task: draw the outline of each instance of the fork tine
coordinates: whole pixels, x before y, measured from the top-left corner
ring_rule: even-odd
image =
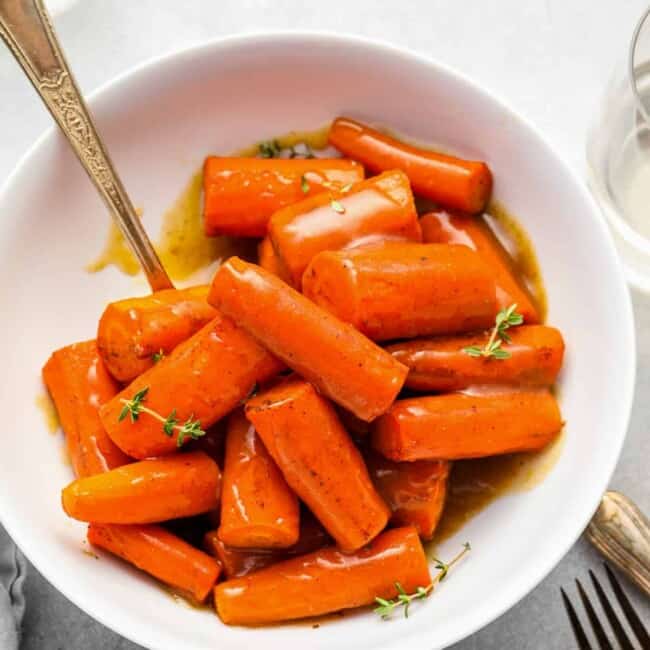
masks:
[[[603,628],[594,610],[592,605],[579,580],[575,580],[580,597],[589,619],[593,631],[602,650],[613,650],[613,648],[607,637]]]
[[[643,649],[650,649],[650,637],[644,626],[623,590],[616,576],[607,563],[603,563],[615,595],[635,635],[640,644]]]
[[[592,570],[588,570],[599,600],[607,617],[622,650],[635,650],[630,641],[603,590],[603,589]]]
[[[579,648],[581,650],[592,650],[581,624],[573,607],[563,588],[560,588],[565,608]]]

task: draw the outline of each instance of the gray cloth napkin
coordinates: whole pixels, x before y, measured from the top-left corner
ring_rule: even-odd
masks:
[[[11,540],[4,530],[0,526],[0,649],[5,650],[18,650],[20,641],[22,620],[25,608],[25,600],[23,592],[23,585],[26,573],[26,562],[24,557]]]

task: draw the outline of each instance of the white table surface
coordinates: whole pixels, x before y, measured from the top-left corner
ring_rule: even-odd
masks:
[[[54,21],[82,89],[87,93],[128,68],[152,57],[220,36],[255,31],[308,29],[359,34],[404,46],[453,66],[490,88],[537,125],[566,160],[583,173],[585,134],[613,65],[624,55],[634,24],[648,0],[338,0],[323,2],[270,0],[80,0]],[[477,634],[454,646],[455,650],[569,648],[574,643],[560,600],[559,587],[563,585],[575,594],[574,577],[587,578],[587,569],[599,567],[600,557],[581,539],[548,578],[517,606]],[[107,630],[74,607],[32,569],[27,585],[28,601],[24,640],[24,650],[44,650],[88,648],[131,650],[137,647]],[[637,391],[630,432],[611,486],[631,496],[646,512],[650,512],[650,438],[645,431],[650,409],[647,398],[650,381],[650,299],[634,294],[639,350]],[[0,48],[0,183],[35,139],[50,124],[48,116],[12,58]],[[626,589],[646,621],[650,621],[650,606],[630,584]],[[7,542],[0,527],[0,544]]]

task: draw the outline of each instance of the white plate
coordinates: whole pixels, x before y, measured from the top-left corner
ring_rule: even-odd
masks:
[[[59,133],[48,132],[24,158],[0,194],[0,258],[3,262],[0,289],[4,332],[0,344],[4,376],[0,396],[3,430],[0,440],[0,517],[11,535],[45,577],[82,609],[119,633],[148,647],[166,649],[244,649],[260,644],[268,650],[295,648],[353,650],[408,647],[414,650],[445,647],[491,621],[529,592],[557,563],[583,530],[610,478],[624,440],[633,392],[635,360],[634,330],[629,297],[608,231],[582,183],[550,148],[535,129],[484,90],[441,65],[388,46],[354,38],[317,34],[284,34],[230,38],[179,53],[142,66],[96,93],[90,104],[135,203],[144,206],[146,224],[156,233],[156,217],[169,205],[208,152],[229,152],[247,143],[295,128],[316,128],[340,113],[380,123],[420,140],[436,142],[463,154],[488,161],[495,174],[496,196],[518,215],[536,244],[549,295],[549,320],[563,331],[568,348],[560,389],[563,413],[567,423],[566,442],[559,462],[538,489],[504,498],[492,505],[439,550],[448,557],[468,538],[474,553],[412,617],[384,623],[368,612],[312,628],[306,624],[250,629],[224,627],[212,613],[181,607],[151,580],[104,556],[99,562],[81,553],[85,527],[66,518],[59,507],[59,491],[71,478],[70,468],[61,463],[61,439],[48,434],[34,400],[40,387],[39,370],[53,348],[94,335],[97,320],[107,300],[146,291],[143,285],[110,270],[92,276],[81,270],[103,243],[107,219],[105,210]]]

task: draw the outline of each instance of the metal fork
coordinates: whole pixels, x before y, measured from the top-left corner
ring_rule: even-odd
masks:
[[[623,613],[640,646],[641,650],[650,650],[650,637],[643,624],[624,592],[617,578],[608,565],[604,564],[611,587]],[[636,650],[633,645],[604,590],[593,571],[589,570],[589,574],[598,599],[621,650]],[[601,650],[615,650],[608,637],[581,582],[576,578],[576,585],[594,635]],[[574,608],[564,589],[561,588],[562,599],[580,650],[593,650],[591,645]]]

